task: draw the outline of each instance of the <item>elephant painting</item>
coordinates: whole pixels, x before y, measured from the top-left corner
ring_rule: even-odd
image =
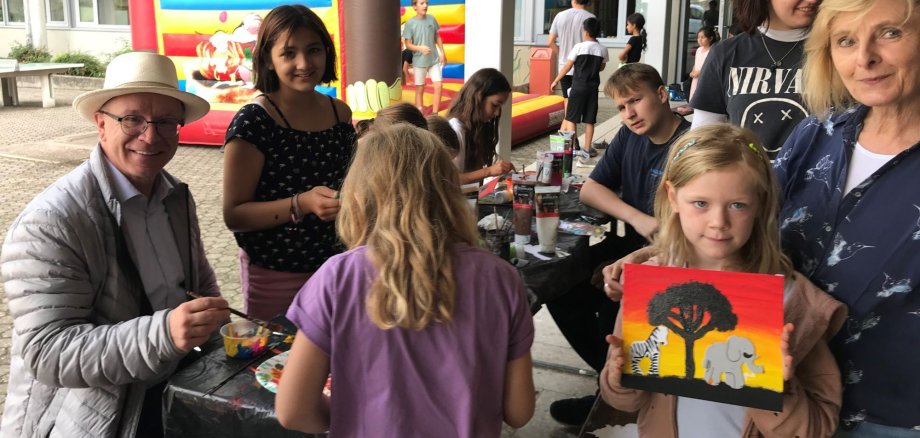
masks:
[[[721,382],[725,382],[728,386],[734,389],[741,389],[744,385],[744,377],[741,366],[745,363],[751,372],[760,374],[764,372],[763,367],[753,363],[757,358],[754,345],[749,339],[738,336],[730,336],[726,342],[713,343],[707,348],[704,357],[703,366],[705,370],[704,380],[711,385],[717,385]]]

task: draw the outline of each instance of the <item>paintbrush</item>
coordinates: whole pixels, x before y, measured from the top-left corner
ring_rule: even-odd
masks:
[[[228,306],[226,309],[231,313],[254,323],[276,334],[289,335],[291,334],[286,332],[281,324],[268,322],[252,316]],[[188,290],[186,293],[189,297],[196,299],[205,297]]]

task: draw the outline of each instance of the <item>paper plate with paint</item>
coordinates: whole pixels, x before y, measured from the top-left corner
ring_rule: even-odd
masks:
[[[260,364],[255,373],[256,381],[266,389],[273,393],[277,393],[277,386],[283,372],[285,364],[288,358],[289,352],[284,352],[267,360]],[[328,377],[323,389],[323,393],[329,397],[331,394],[331,376]]]

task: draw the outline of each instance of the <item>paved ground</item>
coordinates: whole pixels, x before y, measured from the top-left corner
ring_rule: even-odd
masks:
[[[40,90],[20,87],[20,98],[24,106],[0,108],[0,205],[0,231],[4,236],[11,223],[28,202],[48,185],[86,159],[96,140],[92,126],[77,115],[70,107],[71,100],[81,91],[61,89],[56,91],[58,108],[41,108]],[[232,306],[240,307],[241,300],[238,273],[237,248],[231,233],[224,227],[221,212],[222,157],[218,147],[182,147],[166,169],[189,184],[197,202],[203,236],[209,258],[216,271],[222,291]],[[549,404],[556,399],[589,394],[595,390],[594,378],[558,370],[564,368],[569,370],[588,369],[587,365],[578,358],[558,332],[545,309],[535,315],[537,337],[532,351],[535,360],[558,365],[562,367],[535,367],[534,371],[538,393],[536,412],[533,420],[521,430],[505,429],[504,437],[574,437],[578,430],[562,427],[550,418],[548,412]],[[0,405],[5,399],[9,370],[10,337],[12,326],[5,297],[0,287]],[[548,150],[548,141],[542,137],[514,149],[511,156],[514,163],[532,163],[537,151]],[[609,100],[602,97],[598,120],[609,121],[598,126],[598,137],[609,138],[619,124]]]

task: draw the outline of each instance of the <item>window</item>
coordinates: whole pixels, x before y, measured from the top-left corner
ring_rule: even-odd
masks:
[[[0,24],[7,23],[5,24],[14,23],[24,23],[25,17],[24,2],[27,0],[0,0]]]
[[[66,22],[65,5],[64,0],[46,0],[47,21],[50,23],[60,24]]]
[[[522,4],[522,0],[515,0],[514,17],[514,34],[516,38],[522,33],[522,28],[523,24],[521,19],[523,6]]]
[[[591,1],[585,8],[594,14],[599,20],[601,27],[601,32],[599,37],[617,37],[618,20],[625,20],[625,17],[619,17],[619,1],[625,1],[627,5],[626,7],[627,15],[636,11],[636,0],[605,0],[601,1]],[[544,7],[543,33],[548,34],[555,15],[571,6],[571,0],[544,0]]]
[[[78,4],[79,23],[107,25],[129,25],[128,10],[128,0],[76,0]]]
[[[532,32],[534,17],[532,6],[533,0],[515,0],[514,17],[514,40],[517,42],[533,42],[533,30]]]

